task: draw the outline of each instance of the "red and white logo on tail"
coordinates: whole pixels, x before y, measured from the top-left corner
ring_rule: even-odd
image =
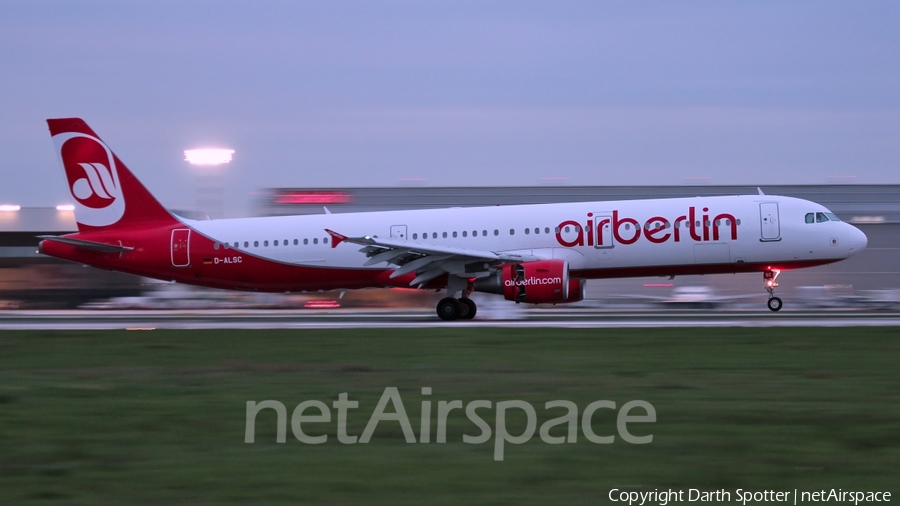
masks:
[[[114,156],[110,149],[99,139],[91,135],[78,132],[62,132],[52,137],[63,165],[71,194],[76,202],[76,219],[78,223],[95,227],[101,227],[111,225],[119,221],[125,213],[125,204]]]

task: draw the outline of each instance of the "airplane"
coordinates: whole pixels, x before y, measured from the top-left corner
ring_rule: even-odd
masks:
[[[179,283],[232,290],[286,293],[392,287],[447,290],[435,309],[438,317],[446,321],[473,319],[478,309],[469,296],[474,292],[495,293],[514,303],[559,304],[583,300],[585,280],[604,278],[762,272],[770,311],[779,311],[784,303],[774,293],[780,271],[834,263],[861,252],[868,244],[865,234],[813,201],[764,194],[727,196],[523,205],[205,220],[190,220],[168,212],[81,118],[63,118],[46,120],[74,200],[78,233],[59,236],[41,236],[40,253],[99,268]]]

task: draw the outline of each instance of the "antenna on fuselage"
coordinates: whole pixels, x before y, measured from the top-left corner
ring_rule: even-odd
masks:
[[[760,195],[765,195],[765,194],[761,189],[760,187],[757,187],[758,193]]]

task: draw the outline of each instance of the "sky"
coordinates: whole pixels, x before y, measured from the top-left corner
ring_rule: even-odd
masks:
[[[900,183],[900,3],[893,1],[843,2],[728,2],[328,1],[0,1],[0,204],[51,206],[71,201],[44,119],[54,117],[82,116],[166,207],[190,208],[196,205],[202,171],[182,160],[185,148],[216,147],[235,149],[234,162],[218,169],[230,205],[245,209],[261,187],[430,186],[630,185]]]

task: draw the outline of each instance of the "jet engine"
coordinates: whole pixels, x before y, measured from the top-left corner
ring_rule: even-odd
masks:
[[[501,294],[505,299],[521,303],[558,303],[575,302],[583,299],[583,280],[569,280],[568,265],[565,260],[542,260],[532,262],[512,263],[504,265],[491,276],[474,280],[474,290],[478,292]]]

